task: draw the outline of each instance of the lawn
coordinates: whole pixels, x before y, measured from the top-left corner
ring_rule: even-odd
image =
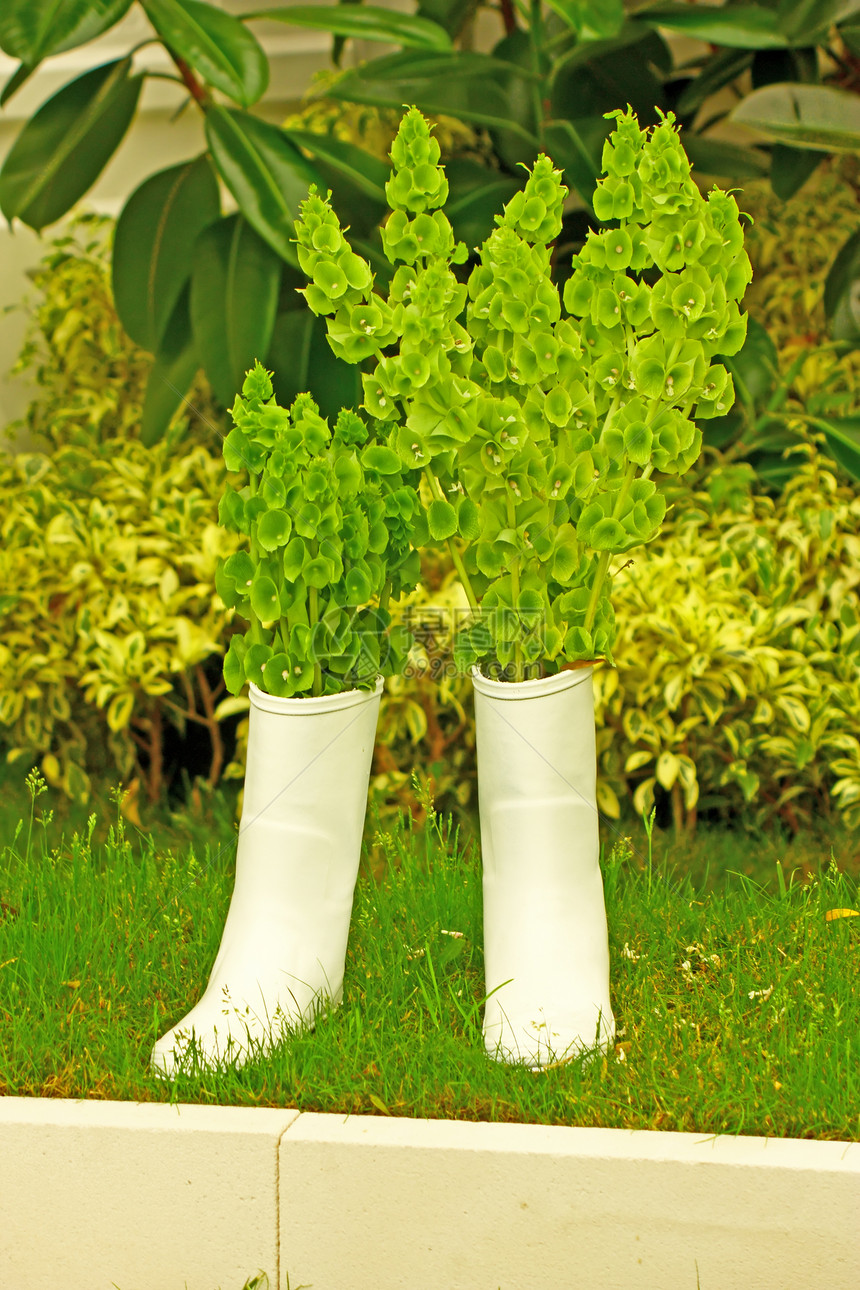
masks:
[[[347,958],[343,1006],[271,1055],[236,1072],[208,1073],[164,1084],[147,1071],[151,1045],[199,996],[216,952],[231,891],[235,848],[232,802],[216,793],[197,819],[181,815],[147,833],[131,826],[114,802],[111,823],[100,829],[94,814],[80,827],[54,820],[35,787],[32,804],[0,843],[0,1094],[289,1106],[311,1111],[844,1139],[860,1139],[860,1070],[856,1053],[860,1008],[856,985],[860,897],[851,838],[830,846],[701,830],[692,840],[604,823],[603,865],[609,921],[617,1044],[609,1056],[535,1072],[489,1061],[481,1044],[482,961],[480,868],[475,843],[428,808],[423,824],[369,822]]]

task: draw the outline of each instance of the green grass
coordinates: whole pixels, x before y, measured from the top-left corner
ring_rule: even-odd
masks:
[[[297,1107],[301,1110],[845,1139],[860,1138],[860,1065],[857,1060],[860,1009],[856,979],[860,917],[826,918],[828,910],[860,908],[857,878],[838,869],[827,852],[793,872],[785,854],[775,882],[767,888],[743,872],[763,842],[720,837],[719,869],[706,874],[708,835],[698,838],[697,882],[676,873],[681,844],[637,833],[631,841],[605,828],[604,870],[611,939],[613,1000],[619,1028],[617,1049],[606,1058],[537,1072],[495,1063],[484,1055],[480,1034],[482,983],[480,868],[474,846],[430,813],[421,829],[403,824],[370,837],[357,890],[346,972],[344,1006],[264,1060],[237,1071],[185,1077],[166,1085],[147,1072],[151,1044],[197,1000],[214,959],[230,895],[235,848],[231,815],[217,797],[194,845],[179,846],[177,819],[172,834],[142,835],[116,813],[100,842],[96,820],[68,834],[35,806],[0,849],[0,1094]]]

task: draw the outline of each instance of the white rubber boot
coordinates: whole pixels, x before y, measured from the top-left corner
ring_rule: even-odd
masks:
[[[242,1065],[251,1053],[267,1052],[285,1031],[308,1025],[326,1004],[340,1002],[347,940],[366,808],[370,769],[382,686],[380,678],[375,692],[354,690],[339,695],[285,699],[267,695],[252,684],[247,760],[234,889],[220,947],[205,993],[191,1012],[156,1043],[150,1064],[158,1074],[171,1076],[186,1054],[186,1070],[196,1061],[207,1067]]]
[[[486,994],[483,1042],[493,1058],[540,1068],[595,1049],[604,1051],[613,1042],[615,1025],[609,998],[609,963],[607,929],[599,854],[592,668],[587,667],[532,681],[510,683],[490,681],[473,668],[483,881]]]

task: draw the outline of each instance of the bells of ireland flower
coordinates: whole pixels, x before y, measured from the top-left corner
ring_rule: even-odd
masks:
[[[234,889],[219,950],[205,991],[200,1001],[157,1042],[150,1061],[155,1074],[171,1077],[180,1070],[242,1065],[251,1057],[264,1054],[295,1030],[312,1025],[318,1013],[341,1000],[348,931],[359,861],[370,769],[382,684],[381,677],[374,691],[355,690],[321,697],[275,697],[251,685],[250,729]]]
[[[614,1039],[614,1020],[609,995],[609,953],[599,853],[592,667],[584,667],[536,680],[509,682],[492,681],[473,668],[483,882],[486,1009],[483,1026],[485,1048],[493,1058],[537,1069],[596,1051],[605,1051]]]

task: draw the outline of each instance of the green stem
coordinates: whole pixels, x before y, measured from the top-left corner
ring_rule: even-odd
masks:
[[[512,587],[512,596],[515,613],[517,611],[520,595],[520,563],[519,554],[511,556],[510,568]],[[524,663],[522,649],[519,640],[514,640],[514,681],[520,681],[524,679]],[[508,525],[511,529],[516,530],[516,512],[513,499],[508,493],[506,500]]]
[[[531,55],[532,69],[535,76],[535,80],[532,86],[533,106],[535,117],[535,126],[540,147],[544,147],[544,111],[541,68],[543,43],[543,28],[541,8],[541,0],[531,0]]]
[[[599,557],[597,568],[587,608],[584,626],[586,631],[590,631],[594,622],[600,598],[607,575],[611,556],[610,551],[602,551]],[[628,466],[626,474],[617,495],[613,509],[612,518],[617,519],[620,515],[636,475],[636,464],[631,462]]]
[[[319,617],[318,591],[316,587],[308,587],[308,611],[309,627],[311,635]],[[322,694],[322,687],[321,666],[315,659],[312,692],[312,696],[318,696]],[[318,555],[318,543],[315,539],[311,545],[311,553],[313,559]]]
[[[462,558],[450,537],[447,544],[456,571],[466,594],[470,607],[474,610],[479,609],[479,603],[465,569]],[[424,471],[435,500],[446,500],[440,484],[428,465]]]

